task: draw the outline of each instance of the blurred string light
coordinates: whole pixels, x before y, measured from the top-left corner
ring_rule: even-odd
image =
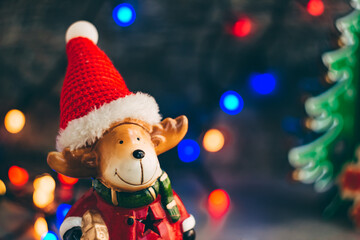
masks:
[[[3,195],[7,194],[6,193],[6,187],[5,183],[1,180],[0,181],[0,196]]]
[[[120,26],[125,27],[130,25],[134,22],[136,17],[136,13],[134,9],[131,4],[126,3],[122,3],[115,7],[112,14],[115,22]]]
[[[60,227],[60,226],[64,220],[66,215],[72,206],[69,204],[62,203],[64,204],[60,204],[57,209],[56,212],[57,226]]]
[[[70,177],[60,174],[59,172],[58,174],[58,178],[61,183],[69,187],[71,187],[79,181],[77,180],[79,179]]]
[[[16,186],[19,187],[23,186],[24,185],[28,182],[29,177],[28,172],[24,169],[20,167],[16,166],[11,166],[8,172],[8,176],[11,183]]]
[[[250,33],[252,29],[252,24],[251,20],[247,17],[243,17],[236,21],[235,23],[232,30],[234,35],[237,37],[244,37],[250,34]]]
[[[313,16],[319,16],[323,14],[324,10],[324,4],[322,0],[310,0],[307,5],[307,9],[308,13],[312,15]]]
[[[46,218],[40,217],[35,221],[34,228],[34,230],[36,234],[36,235],[41,236],[42,236],[48,232],[48,225],[45,219]]]
[[[203,140],[203,146],[205,149],[206,150],[210,152],[217,152],[222,149],[222,148],[224,145],[225,139],[223,134],[217,129],[209,129],[205,134]]]
[[[38,207],[39,208],[44,208],[54,201],[54,193],[56,185],[55,180],[49,175],[45,175],[35,179],[33,184],[34,188],[33,199],[34,205]]]
[[[231,90],[226,92],[221,96],[220,101],[220,106],[222,110],[226,113],[230,115],[235,115],[241,112],[244,106],[244,102],[242,98],[237,92]]]
[[[41,240],[58,240],[58,237],[57,236],[54,232],[50,231],[48,232],[41,237]]]
[[[191,162],[195,160],[199,157],[200,153],[200,149],[199,145],[196,141],[189,139],[183,139],[178,145],[178,155],[181,161],[186,162]]]
[[[227,192],[221,189],[217,189],[210,193],[209,197],[208,198],[208,210],[210,215],[215,218],[219,218],[225,215],[227,212],[230,206],[230,198]]]
[[[11,110],[5,115],[4,124],[7,131],[11,133],[15,134],[21,131],[23,128],[25,124],[25,117],[23,113],[20,110],[14,109],[12,110]]]
[[[253,74],[250,78],[250,83],[253,89],[258,93],[264,95],[272,93],[275,89],[276,83],[276,79],[274,75],[269,73],[265,73],[263,74]]]

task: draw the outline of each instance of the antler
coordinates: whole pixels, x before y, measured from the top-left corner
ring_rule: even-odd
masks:
[[[169,118],[164,119],[161,123],[154,125],[151,134],[152,140],[155,146],[156,153],[159,155],[165,152],[174,147],[182,140],[186,133],[188,129],[188,120],[186,116],[182,115],[175,119]]]
[[[95,177],[97,172],[96,171],[97,157],[95,152],[88,148],[77,149],[72,151],[71,152],[69,148],[65,148],[62,152],[49,152],[47,159],[48,165],[57,172],[72,177],[80,178],[87,177]]]

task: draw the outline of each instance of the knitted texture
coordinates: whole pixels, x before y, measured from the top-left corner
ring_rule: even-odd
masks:
[[[130,118],[143,121],[150,125],[158,124],[162,118],[159,112],[159,108],[154,98],[147,94],[139,92],[135,93],[130,92],[121,76],[104,52],[99,49],[91,40],[83,37],[77,37],[70,40],[67,44],[68,66],[61,94],[60,107],[60,128],[56,143],[57,150],[61,151],[68,146],[71,150],[93,144],[97,139],[101,138],[104,132],[114,123]]]
[[[60,108],[60,129],[65,129],[70,121],[76,119],[83,117],[93,110],[99,108],[105,104],[126,96],[132,94],[128,89],[122,77],[114,67],[110,60],[103,51],[100,50],[93,42],[86,38],[78,37],[69,41],[66,48],[68,59],[68,66],[61,93]]]

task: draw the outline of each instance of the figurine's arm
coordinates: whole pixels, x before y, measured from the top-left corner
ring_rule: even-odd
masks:
[[[60,227],[60,235],[63,240],[80,240],[83,232],[82,225],[89,221],[85,221],[84,217],[89,210],[96,210],[96,198],[94,194],[94,190],[90,189],[87,193],[80,198],[72,207],[69,211]]]
[[[176,193],[174,191],[174,198],[177,204],[181,217],[180,219],[181,223],[181,227],[183,235],[183,240],[194,240],[196,235],[195,232],[194,228],[196,223],[194,217],[186,211],[185,207],[180,199]]]

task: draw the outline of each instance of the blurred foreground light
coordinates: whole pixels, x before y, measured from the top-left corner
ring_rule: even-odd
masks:
[[[307,5],[307,9],[308,13],[312,15],[313,16],[319,16],[323,14],[324,10],[324,4],[322,0],[310,0]]]
[[[39,177],[35,179],[33,185],[35,190],[40,190],[40,189],[44,191],[45,192],[51,192],[55,190],[56,184],[54,179],[49,175],[46,175]]]
[[[68,204],[64,204],[64,203],[59,205],[56,211],[57,225],[60,226],[64,220],[66,215],[70,209],[71,207],[72,206]]]
[[[212,217],[217,218],[224,216],[227,212],[229,208],[230,204],[230,198],[226,191],[225,191],[221,189],[217,189],[210,193],[209,197],[208,198],[208,207],[209,213]]]
[[[223,146],[225,141],[224,136],[219,130],[215,129],[209,129],[205,134],[203,140],[203,145],[205,149],[206,150],[210,152],[217,152],[222,149]]]
[[[242,17],[236,22],[235,23],[233,27],[233,34],[238,37],[244,37],[250,34],[250,33],[252,29],[252,24],[251,20],[247,17]]]
[[[189,139],[183,139],[178,145],[178,155],[181,161],[186,162],[191,162],[195,160],[199,157],[200,153],[200,148],[197,142],[193,140]]]
[[[24,185],[28,182],[29,177],[28,172],[24,169],[17,166],[11,166],[8,172],[8,176],[11,183],[16,186],[19,187],[23,186]]]
[[[242,98],[237,92],[233,91],[227,91],[221,96],[220,101],[220,106],[222,110],[226,113],[230,115],[235,115],[241,112],[244,106],[244,102]]]
[[[41,190],[35,190],[33,194],[33,201],[35,206],[39,208],[44,208],[48,206],[48,205],[54,201],[54,193],[52,192],[45,192]]]
[[[114,9],[112,14],[113,16],[114,21],[120,26],[125,27],[130,25],[134,22],[136,17],[136,13],[134,9],[131,4],[125,3],[121,3],[123,4],[120,4]]]
[[[48,232],[41,237],[41,240],[58,240],[58,237],[57,236],[54,232],[50,231]]]
[[[255,75],[251,76],[250,81],[252,88],[258,93],[264,95],[269,94],[274,91],[276,85],[276,81],[275,76],[269,73],[265,73],[263,74],[253,74]]]
[[[15,134],[21,131],[23,128],[25,124],[25,118],[24,114],[20,111],[16,109],[13,109],[8,112],[5,117],[4,122],[5,127],[8,132]]]
[[[79,181],[77,180],[79,179],[70,177],[60,174],[59,172],[58,174],[58,178],[61,183],[65,185],[71,186],[77,183]]]
[[[5,195],[6,193],[6,187],[5,183],[1,180],[0,181],[0,195]]]
[[[34,188],[33,199],[34,205],[39,208],[44,208],[54,201],[54,193],[56,186],[55,180],[49,175],[45,175],[35,179],[33,184]]]
[[[46,221],[43,217],[39,217],[35,222],[34,226],[34,230],[35,232],[38,236],[42,236],[48,232],[48,225]]]

